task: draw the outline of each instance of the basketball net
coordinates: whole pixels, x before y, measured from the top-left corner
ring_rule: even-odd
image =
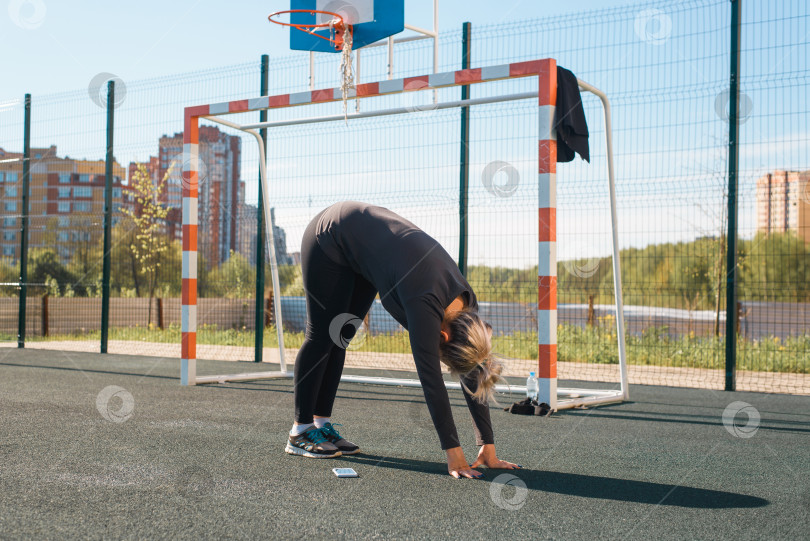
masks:
[[[343,41],[341,65],[340,69],[341,73],[341,87],[344,115],[344,120],[347,124],[347,106],[350,90],[355,89],[352,59],[352,54],[351,56],[353,40],[352,31],[346,29],[343,33]],[[334,24],[343,22],[339,19],[333,19],[331,23],[332,32],[334,30]]]

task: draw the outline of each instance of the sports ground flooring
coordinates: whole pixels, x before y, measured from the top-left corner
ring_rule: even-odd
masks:
[[[69,352],[5,349],[0,357],[0,539],[134,538],[292,538],[325,539],[387,538],[532,539],[808,539],[810,530],[810,397],[646,386],[631,386],[631,402],[586,410],[563,411],[549,418],[511,415],[493,406],[492,416],[499,456],[526,466],[520,471],[484,470],[484,480],[451,479],[419,389],[341,384],[334,418],[347,438],[362,446],[364,454],[331,460],[314,460],[286,455],[282,450],[292,418],[293,383],[286,379],[194,387],[179,386],[179,360]],[[470,462],[475,451],[469,415],[460,392],[450,391],[456,422]],[[255,370],[254,363],[197,361],[200,375]],[[737,415],[735,433],[727,407],[734,402],[745,402],[754,416]],[[361,477],[337,480],[330,469],[351,466]],[[505,405],[522,398],[503,396]]]

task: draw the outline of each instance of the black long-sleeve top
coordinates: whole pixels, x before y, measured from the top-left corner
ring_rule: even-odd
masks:
[[[347,200],[329,207],[319,215],[316,231],[317,242],[330,259],[341,265],[349,266],[375,286],[379,293],[382,305],[408,331],[417,373],[423,389],[427,405],[443,449],[461,446],[452,416],[448,394],[442,376],[439,355],[440,331],[445,309],[460,295],[466,306],[478,310],[476,296],[451,257],[438,242],[412,223],[386,208]],[[473,421],[478,445],[494,443],[488,405],[474,401],[464,385],[474,392],[478,386],[473,379],[464,379],[462,387]]]

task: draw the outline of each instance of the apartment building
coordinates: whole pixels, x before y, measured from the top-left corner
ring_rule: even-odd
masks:
[[[45,148],[32,148],[29,189],[29,248],[55,247],[61,259],[67,262],[79,246],[102,242],[103,228],[104,197],[106,164],[104,160],[80,160],[58,156],[56,145]],[[0,256],[9,258],[16,262],[19,258],[22,209],[22,153],[11,152],[0,148],[0,210],[2,210]],[[113,225],[121,218],[120,208],[133,205],[133,200],[127,186],[122,183],[126,170],[116,163],[113,167]]]
[[[791,171],[778,170],[761,176],[757,181],[757,232],[772,233],[792,231],[806,242],[810,243],[810,171]]]

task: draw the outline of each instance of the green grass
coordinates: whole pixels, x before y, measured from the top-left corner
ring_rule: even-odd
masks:
[[[649,328],[640,336],[627,336],[628,364],[650,366],[719,369],[724,368],[725,342],[723,338],[685,336],[670,338],[664,328]],[[786,339],[772,338],[753,341],[738,339],[738,370],[810,374],[810,335]],[[558,360],[564,362],[578,362],[600,364],[619,364],[615,332],[609,322],[602,322],[597,328],[585,328],[569,325],[560,325],[558,329]],[[495,336],[494,351],[507,358],[537,359],[537,332],[517,332],[507,336]],[[163,343],[179,343],[181,337],[180,326],[173,325],[163,330],[141,327],[111,328],[109,339]],[[197,344],[254,347],[254,335],[251,330],[219,329],[213,326],[201,326],[197,332]],[[360,344],[360,336],[355,340],[356,350],[365,352],[410,353],[408,335],[404,332],[398,334],[366,336]],[[100,340],[100,331],[43,337],[29,336],[28,341]],[[285,347],[299,348],[304,340],[304,332],[284,332]],[[265,329],[264,347],[278,347],[275,327]],[[9,334],[0,334],[0,341],[15,341],[17,337]]]

